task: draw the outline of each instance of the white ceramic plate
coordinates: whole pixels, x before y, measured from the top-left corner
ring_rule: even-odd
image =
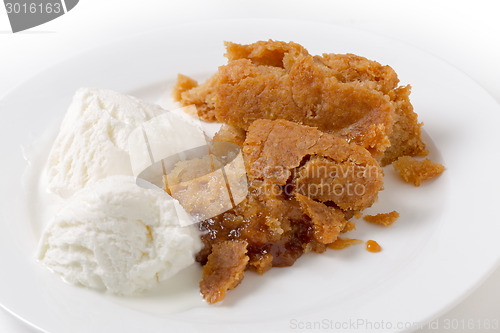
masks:
[[[0,109],[0,167],[2,182],[0,189],[0,304],[19,318],[46,332],[164,332],[179,329],[195,331],[286,331],[309,327],[347,331],[374,329],[393,331],[416,328],[456,304],[494,269],[500,258],[500,225],[495,217],[500,182],[497,174],[499,158],[496,147],[499,141],[500,108],[489,95],[465,75],[442,60],[402,43],[363,32],[330,25],[303,22],[255,20],[209,22],[175,27],[131,37],[86,53],[53,67],[13,90],[1,100]],[[390,168],[386,168],[385,189],[371,212],[399,211],[402,217],[390,228],[379,228],[360,221],[353,237],[378,240],[384,250],[373,255],[359,246],[340,251],[305,255],[291,268],[273,269],[261,277],[249,272],[240,286],[229,293],[223,304],[209,306],[200,301],[190,304],[173,302],[169,294],[197,295],[198,270],[194,268],[186,273],[192,290],[173,290],[167,287],[143,297],[122,300],[66,284],[38,264],[33,257],[42,226],[31,223],[24,205],[27,197],[20,183],[26,165],[21,148],[62,118],[75,90],[83,85],[107,88],[155,101],[164,97],[179,72],[201,78],[208,76],[224,63],[223,41],[251,42],[268,38],[300,42],[312,53],[356,53],[392,66],[404,84],[411,83],[413,87],[412,101],[426,132],[425,138],[431,150],[431,158],[445,164],[447,170],[437,179],[417,188],[400,182]]]

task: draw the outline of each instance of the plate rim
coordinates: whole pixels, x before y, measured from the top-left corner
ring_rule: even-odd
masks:
[[[173,24],[144,31],[133,34],[114,40],[109,43],[103,43],[97,46],[84,50],[48,67],[41,70],[7,91],[0,97],[0,105],[13,94],[37,78],[42,77],[59,67],[64,63],[69,63],[73,62],[87,54],[95,52],[100,49],[110,47],[115,44],[119,44],[138,37],[153,34],[167,30],[173,26],[179,26],[183,27],[190,26],[198,26],[218,24],[232,22],[238,22],[239,25],[243,21],[252,22],[271,22],[275,25],[277,22],[298,23],[307,25],[311,24],[323,26],[335,26],[340,27],[344,30],[354,30],[366,35],[370,35],[390,41],[397,44],[404,44],[409,48],[416,49],[433,57],[450,66],[455,70],[459,72],[486,94],[498,107],[500,104],[477,82],[464,72],[452,64],[441,58],[427,51],[410,44],[399,40],[360,29],[335,25],[336,24],[322,23],[309,21],[262,19],[223,19],[221,20],[212,20],[179,24]],[[467,290],[453,301],[448,304],[448,307],[443,308],[441,312],[431,315],[427,322],[442,315],[461,302],[483,283],[500,265],[500,256],[498,256],[495,264],[474,284],[473,288]],[[10,310],[0,298],[0,306],[12,315],[31,327],[42,331],[47,332],[15,312]]]

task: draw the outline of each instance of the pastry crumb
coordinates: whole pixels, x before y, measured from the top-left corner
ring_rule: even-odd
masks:
[[[433,162],[427,158],[424,160],[418,160],[412,157],[407,156],[400,157],[392,164],[395,170],[401,177],[405,182],[409,183],[413,183],[414,186],[419,186],[425,180],[433,178],[441,174],[444,170],[444,166],[438,163]]]
[[[197,81],[182,74],[178,74],[177,79],[177,81],[173,89],[172,96],[175,101],[181,101],[182,97],[181,97],[183,92],[190,90],[198,86],[198,82]]]
[[[389,213],[382,213],[374,215],[367,215],[363,217],[364,220],[368,222],[385,226],[389,226],[393,224],[399,217],[399,213],[397,211],[393,211]]]

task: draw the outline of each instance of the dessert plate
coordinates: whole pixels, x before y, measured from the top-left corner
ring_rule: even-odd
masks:
[[[499,155],[494,144],[500,142],[500,107],[482,88],[461,72],[444,61],[406,44],[368,33],[332,25],[278,20],[229,20],[175,26],[130,37],[87,52],[54,66],[14,89],[0,100],[0,145],[2,185],[0,191],[0,305],[25,322],[45,332],[162,332],[176,330],[229,332],[238,331],[288,331],[298,329],[333,329],[346,332],[363,330],[400,331],[416,329],[456,304],[475,288],[497,266],[500,256],[500,225],[495,218],[500,180],[497,174]],[[111,89],[170,106],[169,93],[179,72],[201,79],[206,78],[224,63],[224,40],[246,43],[269,38],[297,42],[303,45],[312,53],[356,53],[392,66],[404,84],[411,83],[413,87],[411,98],[420,120],[424,122],[425,138],[433,160],[443,163],[447,168],[440,177],[417,188],[399,181],[390,166],[385,168],[385,190],[381,192],[379,201],[366,213],[376,213],[397,210],[401,216],[393,226],[384,228],[357,221],[357,230],[349,235],[363,240],[376,239],[384,250],[376,254],[367,252],[362,246],[354,246],[342,251],[305,255],[291,268],[274,269],[261,276],[249,272],[239,287],[229,292],[222,304],[209,306],[201,300],[198,290],[200,269],[194,266],[177,277],[144,295],[131,298],[118,298],[66,284],[37,263],[34,255],[43,224],[43,202],[38,201],[33,181],[38,176],[56,127],[62,118],[77,88],[87,86]],[[27,177],[23,149],[32,146],[32,168]],[[39,142],[33,145],[33,138],[42,138]]]

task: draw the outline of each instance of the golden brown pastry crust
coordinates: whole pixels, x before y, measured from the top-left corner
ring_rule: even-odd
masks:
[[[378,91],[368,89],[355,82],[349,83],[339,82],[332,74],[330,69],[311,56],[299,54],[296,58],[290,60],[286,68],[256,65],[249,59],[234,60],[219,68],[219,79],[216,91],[215,115],[218,121],[247,130],[254,120],[261,119],[284,119],[317,128],[322,131],[335,134],[378,153],[382,152],[390,145],[388,137],[392,129],[394,108],[390,102]]]
[[[246,45],[226,42],[228,64],[220,67],[218,72],[206,82],[192,89],[175,93],[182,105],[196,104],[201,119],[209,121],[219,121],[246,130],[254,120],[262,118],[269,119],[284,119],[316,127],[323,131],[341,136],[366,148],[380,159],[382,165],[390,164],[400,156],[425,156],[427,151],[421,137],[421,126],[409,100],[410,86],[398,87],[399,79],[392,68],[353,54],[324,54],[320,56],[312,56],[301,46],[295,43],[269,40]]]
[[[333,135],[321,132],[317,129],[283,120],[257,120],[251,126],[248,132],[243,150],[249,179],[261,179],[284,187],[289,183],[293,184],[294,191],[310,197],[321,202],[332,202],[343,210],[361,210],[372,205],[383,184],[383,171],[367,150]]]

